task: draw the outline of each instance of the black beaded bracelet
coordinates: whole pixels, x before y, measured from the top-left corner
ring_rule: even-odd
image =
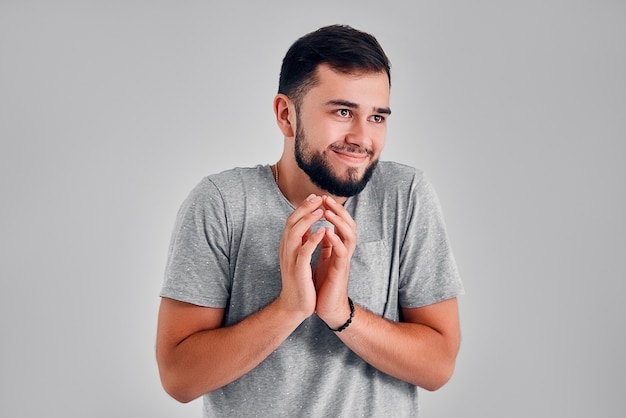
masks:
[[[336,329],[333,329],[329,327],[328,328],[335,332],[340,332],[347,328],[351,323],[355,313],[355,309],[354,304],[350,297],[348,297],[348,301],[350,309],[350,315],[348,319],[343,325]]]

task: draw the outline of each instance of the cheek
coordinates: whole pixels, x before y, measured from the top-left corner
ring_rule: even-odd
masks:
[[[376,153],[380,153],[384,147],[386,140],[386,129],[381,128],[381,129],[373,133],[371,139],[372,137],[372,146],[375,152]]]
[[[335,124],[327,124],[318,122],[318,123],[307,125],[306,132],[307,141],[320,147],[325,147],[343,139],[346,134],[346,130],[342,127]]]

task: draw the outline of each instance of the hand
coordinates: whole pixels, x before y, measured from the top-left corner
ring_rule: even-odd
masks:
[[[288,310],[301,313],[304,319],[314,312],[316,304],[316,292],[313,280],[311,265],[312,254],[324,237],[326,231],[322,228],[314,233],[311,233],[311,226],[322,218],[324,211],[322,207],[323,200],[320,196],[310,195],[287,219],[280,245],[279,254],[282,284],[282,288],[278,298]]]
[[[314,271],[314,280],[317,296],[316,313],[332,328],[336,328],[342,325],[348,317],[350,312],[347,300],[347,290],[351,259],[356,246],[356,224],[345,208],[329,196],[323,197],[324,216],[334,227],[334,231],[327,228],[319,228],[325,230],[321,243],[321,250],[320,257]]]

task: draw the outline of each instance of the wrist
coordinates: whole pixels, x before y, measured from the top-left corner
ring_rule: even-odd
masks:
[[[299,324],[314,313],[314,306],[308,306],[309,304],[302,300],[299,300],[298,303],[294,303],[292,299],[286,296],[281,293],[272,303],[280,314],[287,319],[287,323],[293,321],[298,324]]]
[[[341,332],[350,326],[353,320],[355,313],[355,306],[353,302],[350,297],[347,297],[348,306],[349,308],[349,312],[346,317],[347,319],[342,323],[337,326],[332,326],[328,323],[326,324],[329,329],[336,333]]]

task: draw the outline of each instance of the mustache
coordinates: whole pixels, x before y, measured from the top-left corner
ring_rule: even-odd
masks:
[[[361,148],[343,144],[331,144],[328,148],[334,151],[344,152],[356,154],[368,154],[366,155],[371,156],[373,155],[373,151],[369,149]]]

